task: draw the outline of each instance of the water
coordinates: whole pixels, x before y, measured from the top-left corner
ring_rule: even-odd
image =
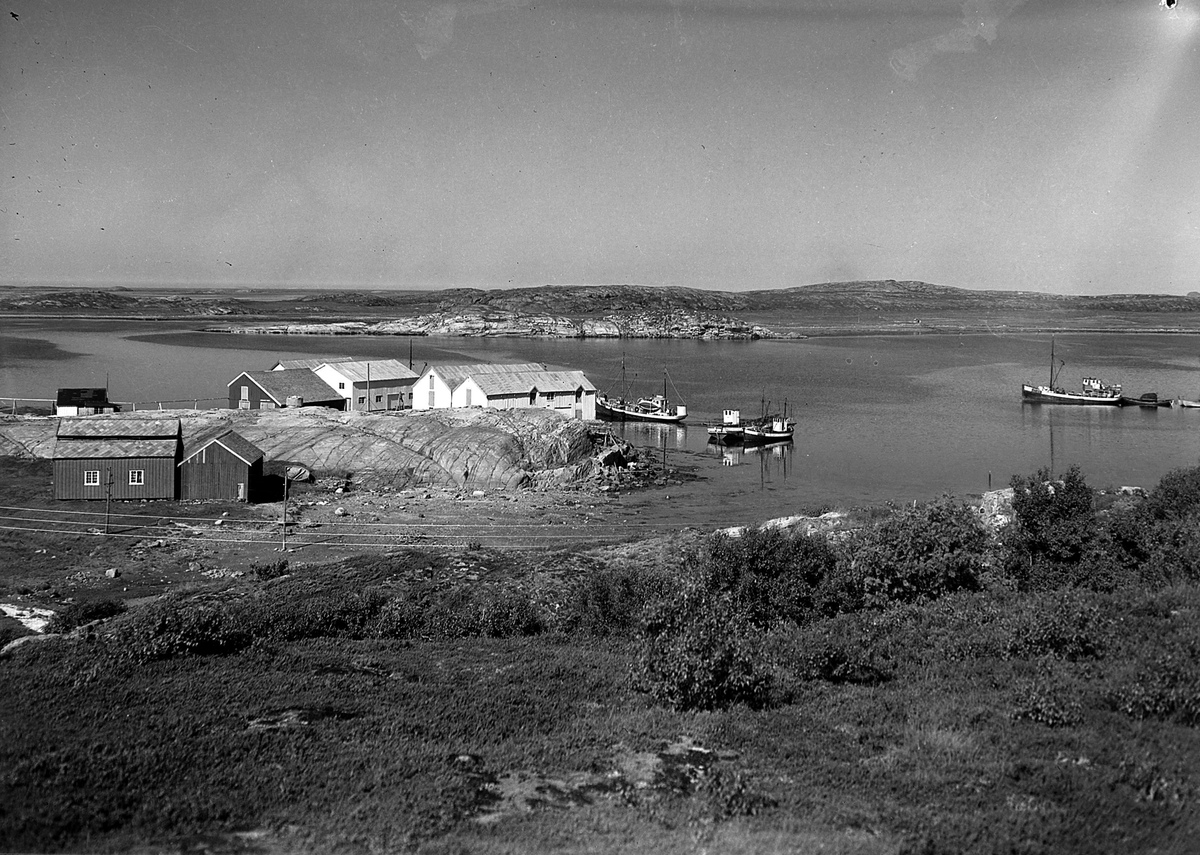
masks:
[[[1078,464],[1094,487],[1153,486],[1166,471],[1200,463],[1200,410],[1032,406],[1020,403],[1020,384],[1048,379],[1050,342],[1047,336],[971,335],[913,335],[746,342],[471,339],[412,339],[415,369],[428,361],[521,360],[583,370],[601,389],[619,393],[622,361],[633,394],[661,391],[665,372],[689,410],[688,427],[631,424],[613,426],[638,446],[700,479],[628,502],[670,502],[693,519],[739,522],[829,507],[929,498],[947,492],[964,496],[1007,485],[1010,476]],[[237,336],[195,332],[193,323],[11,322],[0,336],[0,397],[50,398],[58,386],[108,385],[113,400],[145,402],[224,400],[226,384],[244,369],[268,369],[276,360],[317,355],[408,358],[408,338]],[[1056,355],[1067,362],[1059,382],[1074,388],[1085,373],[1123,384],[1127,395],[1155,391],[1162,396],[1200,398],[1200,335],[1072,334],[1055,337]],[[718,420],[723,408],[739,408],[745,416],[757,414],[766,398],[777,411],[785,401],[798,422],[794,444],[762,450],[723,449],[708,444],[702,422]]]

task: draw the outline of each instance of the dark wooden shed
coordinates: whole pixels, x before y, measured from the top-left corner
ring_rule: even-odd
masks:
[[[144,419],[129,417],[96,416],[89,418],[64,418],[60,420],[52,458],[56,499],[174,499],[178,496],[177,465],[181,451],[180,421],[176,419]]]
[[[184,500],[212,499],[256,501],[262,490],[264,458],[263,452],[250,442],[231,429],[219,434],[197,438],[185,444],[182,461],[178,465],[180,472],[180,498]]]
[[[67,417],[119,412],[121,407],[108,401],[107,388],[59,388],[56,395],[55,410],[56,415]]]

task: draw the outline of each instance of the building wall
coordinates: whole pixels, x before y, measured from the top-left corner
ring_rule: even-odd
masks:
[[[97,459],[62,459],[53,461],[55,499],[105,499],[109,497],[108,472],[113,472],[111,498],[121,500],[154,499],[174,499],[178,494],[176,458],[101,458]],[[143,484],[131,486],[129,477],[132,470],[142,470]],[[85,472],[98,472],[98,483],[90,486],[85,483]]]
[[[439,377],[435,371],[428,371],[420,376],[413,389],[413,409],[427,409],[448,408],[452,406],[451,391],[444,381]]]
[[[379,411],[390,409],[410,409],[410,400],[409,396],[413,389],[411,377],[406,381],[402,380],[380,381],[372,380],[368,391],[366,381],[354,382],[353,401],[347,402],[347,409]],[[366,399],[360,402],[360,398]]]
[[[255,383],[247,377],[241,376],[228,387],[229,393],[229,409],[269,409],[277,406],[273,400]],[[246,397],[242,397],[243,386],[246,390]]]
[[[198,499],[218,499],[255,501],[260,491],[263,465],[261,458],[250,466],[217,443],[213,443],[180,465],[180,498],[185,500]]]

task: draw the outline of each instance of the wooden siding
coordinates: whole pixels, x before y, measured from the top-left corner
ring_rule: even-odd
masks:
[[[176,459],[161,457],[157,458],[122,458],[58,459],[53,461],[55,493],[55,499],[92,499],[103,500],[109,497],[108,472],[112,473],[111,499],[120,500],[157,499],[174,499],[178,493]],[[129,471],[141,469],[144,473],[144,483],[140,485],[129,485]],[[85,485],[85,471],[99,471],[99,484],[94,486]]]
[[[276,408],[276,403],[261,388],[253,379],[241,375],[229,388],[228,400],[230,409],[246,408],[251,409]],[[241,392],[242,385],[247,387],[249,406],[245,407],[242,403]],[[265,400],[266,407],[262,406]]]
[[[217,443],[213,443],[180,465],[180,496],[182,500],[215,499],[235,500],[239,498],[239,483],[244,485],[246,501],[255,501],[260,490],[264,464],[260,459],[250,466]]]

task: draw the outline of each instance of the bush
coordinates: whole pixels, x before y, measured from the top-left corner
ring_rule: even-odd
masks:
[[[643,572],[627,566],[590,573],[575,583],[569,590],[560,619],[560,626],[564,631],[584,633],[601,637],[610,635],[631,636],[637,628],[642,610],[646,603],[662,595],[667,587],[666,579],[656,575],[648,576]]]
[[[1072,466],[1060,481],[1053,481],[1049,469],[1043,468],[1031,477],[1012,477],[1014,520],[1004,531],[1005,568],[1023,589],[1046,589],[1072,583],[1077,576],[1074,570],[1096,532],[1096,520],[1093,491],[1087,485],[1078,467]]]
[[[235,624],[220,605],[173,599],[159,601],[131,614],[130,619],[119,631],[117,639],[126,654],[139,661],[190,655],[206,655],[230,653],[245,648],[253,638],[245,631],[235,628]]]
[[[973,509],[947,496],[923,506],[902,509],[860,533],[850,542],[848,550],[850,563],[846,579],[861,586],[862,605],[882,609],[894,604],[929,600],[957,590],[977,590],[986,555],[988,534]]]
[[[1035,678],[1018,682],[1014,692],[1014,706],[1011,717],[1015,720],[1026,720],[1052,727],[1062,727],[1078,725],[1083,721],[1083,707],[1079,700],[1073,696],[1071,686],[1047,671]]]
[[[66,633],[93,621],[106,619],[123,613],[128,609],[123,601],[105,598],[96,600],[72,603],[52,617],[46,628],[47,633]]]
[[[754,708],[763,706],[769,695],[770,679],[761,669],[761,633],[747,618],[729,593],[713,596],[701,585],[692,583],[685,591],[681,600],[660,600],[647,609],[642,628],[642,646],[635,668],[634,681],[637,688],[646,691],[656,700],[678,710],[718,709],[742,702]]]
[[[708,591],[730,595],[738,610],[756,626],[765,627],[779,620],[788,620],[799,624],[812,618],[817,607],[817,592],[824,579],[837,565],[836,553],[823,536],[812,536],[775,529],[746,530],[738,537],[722,534],[712,536],[699,556],[692,560]]]
[[[1010,629],[1004,653],[1007,658],[1030,658],[1049,656],[1070,661],[1103,658],[1114,628],[1112,620],[1106,617],[1094,599],[1080,593],[1069,591],[1031,601],[1024,610],[1018,612]]]
[[[1151,517],[1158,520],[1179,520],[1197,515],[1200,511],[1200,466],[1186,469],[1176,469],[1166,474],[1147,497],[1146,510]]]
[[[1200,665],[1197,664],[1200,646],[1193,642],[1179,649],[1165,653],[1156,658],[1150,667],[1110,693],[1109,700],[1114,709],[1136,719],[1172,720],[1188,726],[1200,726]]]

